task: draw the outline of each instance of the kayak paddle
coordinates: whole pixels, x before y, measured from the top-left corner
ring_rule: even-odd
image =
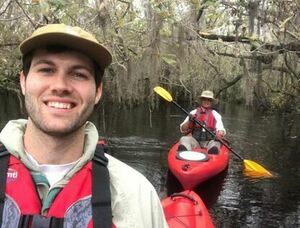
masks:
[[[259,164],[253,161],[245,159],[230,147],[225,141],[221,139],[217,139],[218,141],[226,147],[243,162],[245,170],[245,171],[249,176],[254,177],[271,177],[273,176],[269,171]],[[163,88],[159,86],[157,86],[152,90],[167,101],[171,102],[184,112],[185,114],[189,115],[189,113],[176,102],[173,99],[171,95],[168,91]],[[215,133],[214,133],[204,126],[201,122],[196,119],[193,120],[208,132],[215,138],[216,137]]]

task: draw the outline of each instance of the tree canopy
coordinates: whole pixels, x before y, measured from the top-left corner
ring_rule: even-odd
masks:
[[[264,110],[299,111],[300,72],[299,67],[300,45],[300,7],[298,1],[288,0],[90,0],[86,1],[73,0],[3,0],[0,9],[0,26],[1,30],[0,49],[0,88],[18,93],[18,74],[21,68],[18,46],[22,40],[32,33],[35,28],[48,23],[62,23],[79,26],[90,31],[113,52],[113,62],[106,73],[105,86],[105,100],[131,106],[144,102],[148,102],[153,105],[158,103],[158,98],[153,95],[152,88],[157,85],[162,85],[171,91],[178,100],[195,100],[203,88],[213,90],[218,97],[231,102],[238,102]]]

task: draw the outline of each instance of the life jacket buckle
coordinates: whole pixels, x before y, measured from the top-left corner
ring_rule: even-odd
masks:
[[[30,227],[35,228],[49,228],[50,226],[51,221],[51,217],[47,217],[39,215],[33,215],[32,220],[32,226]]]

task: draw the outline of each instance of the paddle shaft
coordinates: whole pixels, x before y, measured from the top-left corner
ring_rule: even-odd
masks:
[[[244,158],[236,152],[226,143],[221,139],[217,139],[219,142],[227,148],[235,155],[241,160],[242,160],[243,162]],[[193,121],[203,128],[210,134],[215,138],[216,136],[216,134],[214,133],[206,127],[206,126],[196,119],[193,119]],[[183,108],[176,102],[172,100],[172,103],[178,107],[180,109],[186,114],[189,116],[190,113]]]

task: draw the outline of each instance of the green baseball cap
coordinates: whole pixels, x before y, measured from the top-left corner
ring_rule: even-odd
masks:
[[[97,39],[90,33],[78,27],[69,26],[64,24],[49,24],[35,30],[30,37],[29,37],[22,42],[19,47],[22,55],[25,55],[31,51],[37,48],[43,47],[47,45],[60,45],[82,52],[96,62],[97,65],[103,70],[112,63],[112,55],[106,47],[99,43]]]

